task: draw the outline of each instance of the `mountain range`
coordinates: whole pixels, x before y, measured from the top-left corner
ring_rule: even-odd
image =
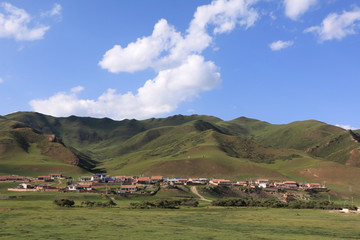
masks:
[[[0,117],[0,175],[11,174],[34,176],[51,172],[60,172],[71,175],[82,175],[94,172],[106,172],[111,175],[157,175],[185,177],[224,177],[232,179],[252,179],[260,177],[264,178],[319,182],[333,186],[337,193],[348,195],[349,191],[360,193],[360,153],[360,131],[347,130],[321,122],[313,120],[293,122],[289,124],[276,125],[250,118],[242,117],[229,121],[225,121],[213,116],[197,115],[186,116],[178,115],[165,118],[154,118],[143,120],[128,119],[117,121],[106,118],[101,119],[86,117],[54,117],[33,112],[18,112]]]

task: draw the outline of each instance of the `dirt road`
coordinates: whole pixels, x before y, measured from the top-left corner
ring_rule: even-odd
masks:
[[[201,195],[198,193],[196,186],[193,186],[190,188],[192,192],[200,198],[200,200],[204,201],[211,202],[211,200],[206,199]]]

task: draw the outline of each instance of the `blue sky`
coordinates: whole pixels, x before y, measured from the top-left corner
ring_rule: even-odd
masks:
[[[314,119],[349,128],[360,128],[358,95],[360,86],[360,4],[355,0],[273,0],[185,1],[181,0],[123,1],[66,0],[62,1],[39,0],[35,1],[16,0],[0,3],[0,115],[21,111],[35,111],[55,116],[77,116],[108,117],[114,119],[164,117],[176,114],[206,114],[228,120],[243,116],[278,124],[301,120]]]

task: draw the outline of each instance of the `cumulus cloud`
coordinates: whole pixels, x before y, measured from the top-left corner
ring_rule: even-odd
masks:
[[[285,15],[291,19],[294,20],[296,20],[302,15],[309,10],[309,8],[317,3],[317,0],[284,0],[285,11]]]
[[[136,93],[130,92],[122,94],[113,89],[109,89],[95,100],[83,99],[78,98],[78,91],[71,90],[70,93],[59,93],[45,100],[34,100],[29,103],[35,111],[57,116],[67,116],[73,114],[100,117],[111,117],[115,119],[132,118],[146,118],[168,113],[175,110],[181,102],[195,99],[201,92],[211,90],[221,85],[221,77],[217,66],[211,61],[206,61],[201,54],[203,50],[212,45],[214,35],[231,32],[237,26],[241,26],[245,29],[253,26],[258,17],[258,13],[251,7],[257,0],[217,0],[207,5],[198,7],[185,33],[178,31],[164,19],[159,20],[155,25],[151,35],[142,37],[124,47],[117,45],[108,50],[98,64],[102,68],[114,73],[127,72],[131,73],[150,68],[154,69],[157,74],[154,78],[146,81],[143,87],[139,88]],[[76,90],[84,90],[77,86]]]
[[[287,48],[293,45],[295,43],[292,41],[285,41],[279,40],[274,42],[273,42],[268,46],[274,51],[278,51],[282,49]]]
[[[333,13],[329,14],[322,22],[320,26],[313,26],[304,30],[305,33],[312,32],[318,36],[320,42],[335,39],[341,40],[348,35],[354,34],[358,33],[356,31],[360,26],[360,8],[356,7],[351,11],[345,11],[341,14]]]
[[[236,25],[240,25],[246,28],[250,27],[254,24],[258,17],[257,12],[250,6],[257,1],[251,0],[219,0],[211,2],[211,4],[198,7],[191,22],[185,34],[176,31],[174,26],[169,25],[165,19],[162,19],[155,24],[152,35],[140,38],[123,48],[119,45],[116,45],[105,53],[99,64],[102,68],[114,73],[125,72],[133,72],[149,68],[160,70],[178,65],[187,58],[190,54],[199,54],[210,45],[213,39],[209,32],[208,28],[212,25],[213,29],[212,34],[219,34],[232,31]]]
[[[360,128],[355,127],[348,125],[336,124],[336,126],[347,130],[355,130],[360,129]]]
[[[197,96],[200,92],[207,91],[220,85],[221,81],[220,74],[214,63],[210,61],[205,62],[203,57],[198,55],[190,55],[183,64],[177,67],[160,71],[156,78],[147,80],[143,87],[139,88],[136,94],[130,92],[123,94],[118,94],[115,89],[109,89],[95,100],[83,99],[79,99],[77,94],[84,89],[80,86],[71,89],[70,93],[59,93],[45,100],[33,100],[29,103],[35,111],[48,114],[55,116],[68,116],[74,114],[84,116],[104,117],[105,116],[116,119],[131,118],[146,118],[161,114],[168,113],[176,109],[179,103],[186,100],[189,100]]]
[[[23,9],[18,8],[14,6],[9,3],[5,2],[6,3],[0,3],[0,38],[13,38],[18,41],[29,41],[41,39],[43,38],[46,31],[50,29],[50,27],[41,25],[31,26],[32,21],[32,17]]]

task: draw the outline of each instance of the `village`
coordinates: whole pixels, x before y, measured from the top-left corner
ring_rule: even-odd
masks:
[[[103,192],[117,194],[130,194],[139,192],[145,194],[150,191],[144,191],[145,187],[158,186],[201,185],[228,186],[235,186],[253,188],[257,188],[270,191],[295,191],[299,190],[324,192],[329,190],[325,186],[319,183],[301,183],[294,181],[272,181],[268,179],[263,179],[239,181],[233,181],[226,179],[190,178],[180,177],[168,178],[161,176],[111,176],[100,172],[90,176],[82,176],[77,179],[70,177],[64,176],[60,173],[52,173],[46,176],[30,177],[26,177],[14,175],[10,176],[0,176],[0,182],[21,182],[16,188],[8,188],[8,191],[26,192],[27,191],[47,191],[70,192],[76,192],[83,193],[88,192],[99,193]],[[62,184],[61,180],[65,180],[67,184]],[[150,193],[154,193],[153,188],[148,188],[151,189]]]

